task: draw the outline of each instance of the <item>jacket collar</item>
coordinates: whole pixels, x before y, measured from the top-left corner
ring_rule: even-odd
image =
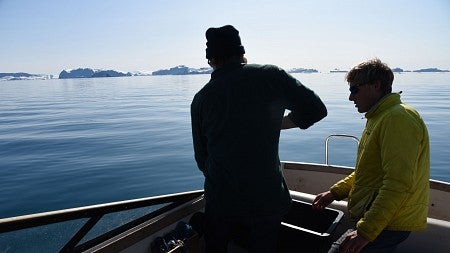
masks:
[[[369,119],[374,117],[378,115],[382,112],[391,107],[398,104],[401,104],[400,95],[401,94],[395,93],[391,93],[386,95],[377,102],[365,115],[366,118]]]
[[[226,73],[228,73],[238,68],[240,68],[246,64],[239,62],[232,62],[227,64],[226,64],[219,68],[215,70],[211,73],[211,79],[214,79]]]

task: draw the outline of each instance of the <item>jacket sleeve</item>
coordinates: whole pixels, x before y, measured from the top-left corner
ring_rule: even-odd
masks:
[[[299,81],[281,69],[282,73],[282,81],[285,85],[284,88],[284,93],[287,100],[287,108],[291,111],[288,116],[298,127],[302,129],[306,129],[322,119],[327,116],[327,111],[326,107],[322,101],[317,94],[316,94],[310,89],[305,86]]]
[[[352,172],[350,175],[343,179],[339,181],[330,188],[330,192],[332,193],[336,200],[341,200],[347,198],[353,185],[354,181],[355,172]]]
[[[198,93],[194,98],[191,104],[191,119],[192,135],[194,150],[195,159],[198,167],[204,174],[206,170],[205,167],[207,156],[206,142],[206,138],[202,130],[201,104],[201,97]]]

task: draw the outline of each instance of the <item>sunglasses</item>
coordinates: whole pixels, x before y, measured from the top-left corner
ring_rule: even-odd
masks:
[[[356,94],[358,93],[360,89],[359,87],[365,84],[354,84],[356,85],[351,85],[349,88],[350,93],[352,94]]]

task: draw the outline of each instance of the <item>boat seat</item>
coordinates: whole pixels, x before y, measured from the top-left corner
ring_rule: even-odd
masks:
[[[431,218],[427,218],[427,228],[425,231],[413,232],[408,238],[408,239],[399,245],[396,252],[414,253],[431,252],[450,252],[450,243],[447,239],[450,232],[450,222]]]

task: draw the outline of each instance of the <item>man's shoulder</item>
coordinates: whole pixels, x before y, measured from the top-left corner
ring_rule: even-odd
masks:
[[[243,69],[245,73],[256,78],[271,79],[275,78],[276,79],[280,79],[280,80],[285,78],[288,76],[287,72],[283,70],[283,69],[275,65],[269,64],[246,64]]]
[[[194,96],[193,101],[194,102],[200,103],[200,101],[202,101],[212,93],[214,93],[214,91],[217,85],[214,85],[215,81],[213,80],[211,80],[203,86]]]
[[[409,117],[412,115],[419,116],[419,114],[417,110],[412,106],[404,103],[400,103],[392,106],[386,110],[386,114],[390,116],[391,117],[397,118],[406,117],[408,118]]]
[[[275,65],[271,64],[246,64],[244,67],[244,68],[249,69],[255,69],[271,71],[278,71],[282,70],[281,68]]]

